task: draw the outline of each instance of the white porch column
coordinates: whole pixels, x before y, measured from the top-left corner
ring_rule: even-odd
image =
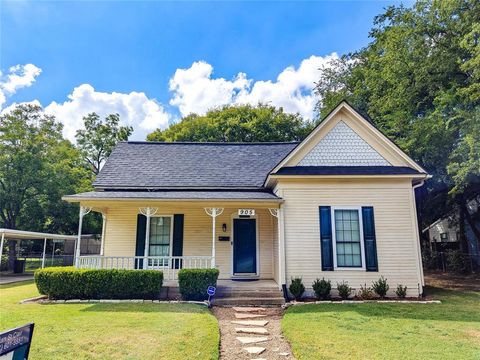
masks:
[[[103,256],[104,254],[104,247],[105,239],[106,227],[107,215],[104,213],[102,213],[102,227],[101,242],[100,255]]]
[[[4,243],[5,235],[6,234],[2,233],[0,244],[0,264],[1,266],[1,261],[3,253],[3,249]]]
[[[279,285],[280,287],[286,283],[285,248],[284,222],[284,213],[283,208],[281,203],[278,209],[269,209],[271,215],[277,218],[278,236],[278,240],[279,244],[278,249],[278,256],[279,260],[278,267],[280,284]]]
[[[216,253],[216,217],[222,214],[224,210],[224,208],[204,208],[206,213],[210,216],[212,217],[212,257],[211,268],[216,268],[216,259],[215,261]]]
[[[282,205],[280,203],[280,208],[276,209],[269,208],[271,215],[277,218],[277,224],[278,240],[279,244],[278,249],[278,264],[279,280],[280,282],[279,287],[281,288],[283,284],[286,284],[285,259],[285,249],[284,226],[284,218]]]
[[[83,217],[89,213],[90,213],[91,209],[91,208],[80,206],[79,213],[79,226],[75,255],[75,267],[78,267],[81,250],[81,235],[82,231]]]
[[[150,218],[156,214],[158,210],[158,208],[144,207],[146,208],[140,208],[140,213],[146,216],[146,224],[145,241],[144,254],[143,269],[147,269],[148,267],[149,246],[150,230]]]
[[[42,258],[42,270],[45,266],[46,252],[46,250],[47,238],[45,238],[44,241],[43,251]]]

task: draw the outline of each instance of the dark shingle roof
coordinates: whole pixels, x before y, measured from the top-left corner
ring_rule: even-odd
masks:
[[[275,175],[399,175],[422,174],[416,170],[409,167],[389,166],[295,166],[293,167],[283,167],[276,172]]]
[[[167,143],[145,142],[123,142],[118,144],[110,156],[94,183],[95,188],[113,188],[120,189],[143,188],[223,188],[260,188],[269,172],[291,151],[296,147],[298,143]]]
[[[201,200],[205,199],[224,200],[282,200],[271,192],[263,191],[153,191],[149,192],[145,191],[94,191],[92,192],[88,192],[65,196],[64,199],[72,200],[93,199],[138,199],[179,200]]]

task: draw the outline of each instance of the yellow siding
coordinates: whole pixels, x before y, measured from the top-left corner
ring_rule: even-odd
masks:
[[[101,206],[103,210],[107,212],[107,220],[104,249],[104,256],[135,256],[136,231],[138,208],[130,205],[112,202]],[[199,205],[187,208],[167,206],[157,204],[152,206],[158,207],[158,215],[184,214],[184,233],[183,256],[211,256],[212,238],[212,220]],[[277,223],[266,208],[256,208],[257,222],[259,241],[259,274],[261,279],[273,279],[273,232]],[[216,248],[216,262],[220,272],[220,279],[229,278],[231,274],[232,262],[232,247],[230,242],[218,242],[218,236],[229,236],[232,240],[232,219],[237,213],[237,207],[233,208],[225,208],[223,214],[216,218],[216,233],[217,237]],[[222,223],[227,224],[227,233],[222,232]]]
[[[306,287],[310,288],[314,279],[324,277],[331,280],[334,288],[337,282],[345,280],[354,288],[358,288],[366,282],[368,286],[382,275],[386,277],[390,285],[390,292],[393,292],[399,283],[408,286],[409,295],[418,295],[418,284],[422,282],[419,264],[416,233],[415,234],[416,219],[414,218],[412,189],[409,180],[341,180],[333,181],[312,180],[308,181],[280,181],[276,190],[283,190],[285,222],[286,279],[289,283],[291,276],[301,276]],[[321,272],[319,209],[320,205],[333,206],[374,206],[379,272],[367,272],[363,270],[340,270]]]

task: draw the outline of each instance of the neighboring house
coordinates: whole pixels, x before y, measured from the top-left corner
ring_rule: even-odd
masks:
[[[454,210],[425,228],[422,232],[428,235],[430,249],[436,251],[453,250],[457,250],[461,249],[460,242],[460,214],[458,210]],[[480,264],[480,251],[477,240],[467,220],[464,220],[464,227],[466,242],[469,249],[464,252],[472,255],[477,264]],[[480,207],[478,198],[468,202],[466,212],[467,210],[474,220],[475,219],[474,214],[477,214],[476,218],[478,219],[478,214]],[[480,228],[480,221],[473,220],[477,228]]]
[[[414,189],[429,177],[425,171],[347,103],[342,101],[301,143],[178,143],[124,142],[118,144],[94,183],[95,191],[65,196],[66,201],[80,203],[80,217],[92,209],[105,215],[101,256],[82,256],[78,258],[77,267],[97,268],[102,267],[163,269],[167,283],[174,280],[179,267],[217,267],[220,271],[220,279],[267,279],[276,283],[279,288],[290,283],[290,278],[300,276],[309,291],[315,278],[331,279],[333,285],[344,280],[355,288],[378,279],[383,274],[388,280],[392,292],[398,283],[408,286],[408,296],[415,296],[422,292],[423,278]]]

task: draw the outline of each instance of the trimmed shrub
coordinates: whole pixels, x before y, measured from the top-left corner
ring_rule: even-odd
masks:
[[[208,286],[216,286],[219,273],[219,269],[181,269],[178,273],[179,290],[184,300],[191,300],[200,301],[208,298],[207,291]]]
[[[320,299],[324,300],[330,298],[331,286],[331,281],[329,280],[325,280],[323,277],[322,280],[321,280],[317,278],[312,285],[312,287],[314,291],[317,298]]]
[[[407,294],[407,286],[403,286],[400,284],[398,284],[397,287],[396,291],[395,289],[395,294],[400,298],[405,298]]]
[[[380,279],[374,282],[373,281],[372,287],[376,294],[380,296],[381,299],[385,298],[386,295],[389,289],[389,286],[386,279],[382,276],[381,275]]]
[[[39,269],[35,271],[35,283],[40,293],[47,296],[52,299],[152,299],[159,298],[163,280],[163,274],[161,271],[149,270],[127,270],[105,269],[98,270],[94,269],[79,269],[72,267],[53,267],[51,268]]]
[[[364,286],[361,285],[359,290],[358,291],[357,295],[360,299],[365,300],[369,300],[373,298],[374,296],[374,294],[372,288],[367,286],[365,283]]]
[[[352,288],[348,285],[348,282],[344,281],[340,282],[342,283],[337,283],[337,290],[339,294],[340,297],[345,300],[346,299],[348,299],[352,292]]]
[[[305,288],[302,282],[302,278],[298,277],[297,278],[293,278],[291,279],[291,283],[289,287],[290,293],[294,296],[295,300],[300,300],[305,290]]]

